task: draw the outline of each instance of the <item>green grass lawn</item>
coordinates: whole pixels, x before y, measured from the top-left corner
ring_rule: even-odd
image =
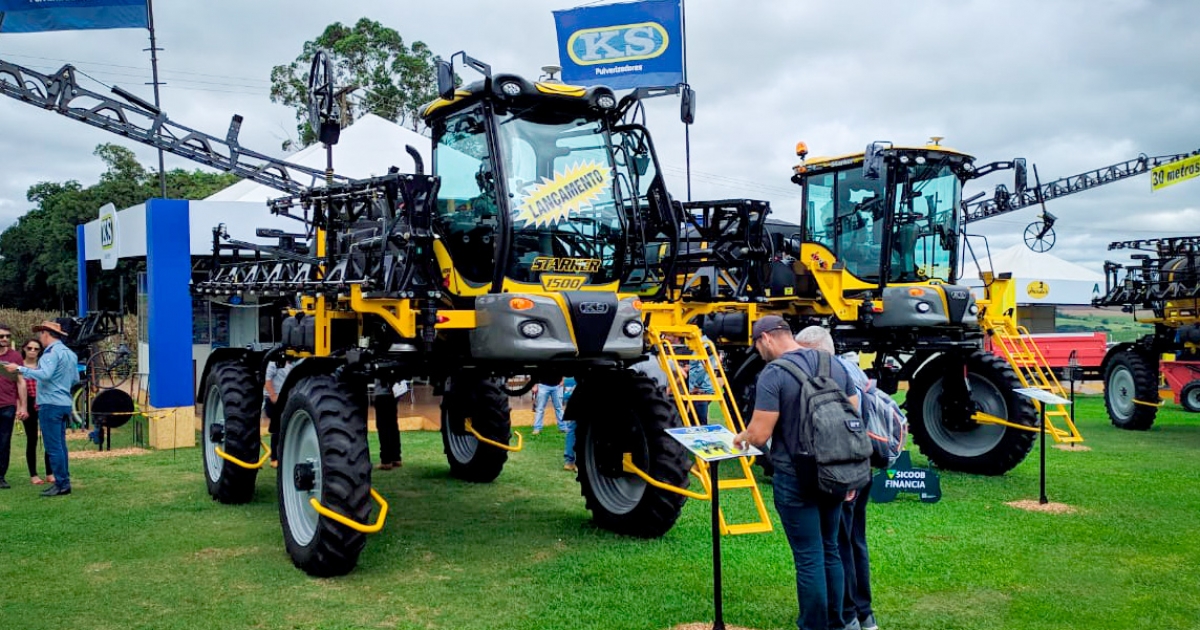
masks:
[[[219,506],[205,493],[198,450],[74,461],[74,495],[44,500],[23,479],[23,459],[15,450],[10,478],[15,489],[0,492],[0,628],[409,628],[432,629],[513,628],[661,629],[712,618],[708,503],[689,501],[677,526],[660,541],[629,540],[592,528],[572,476],[561,470],[562,437],[552,430],[527,441],[495,484],[473,485],[448,479],[438,435],[405,433],[405,467],[375,476],[376,487],[392,504],[386,528],[370,538],[356,571],[344,578],[317,580],[295,570],[283,550],[274,489],[275,472],[262,472],[255,502],[245,506]],[[1123,432],[1109,427],[1099,397],[1080,402],[1080,423],[1091,452],[1048,451],[1049,496],[1079,509],[1072,516],[1028,513],[1005,506],[1008,501],[1038,498],[1037,450],[1012,473],[996,479],[945,473],[942,502],[928,506],[911,498],[869,507],[876,608],[884,630],[1200,628],[1200,526],[1200,418],[1168,405],[1150,433]],[[723,539],[726,623],[765,630],[795,628],[794,575],[785,538],[776,533]]]
[[[1076,312],[1072,313],[1059,312],[1056,317],[1056,324],[1058,332],[1106,332],[1110,342],[1131,342],[1153,332],[1153,326],[1137,322],[1131,314],[1108,311],[1084,314]]]

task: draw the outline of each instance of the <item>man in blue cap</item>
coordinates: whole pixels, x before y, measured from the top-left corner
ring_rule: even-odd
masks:
[[[783,368],[769,363],[778,360],[791,361],[811,377],[818,373],[819,351],[805,348],[797,344],[787,320],[771,314],[756,321],[752,329],[753,347],[768,364],[759,375],[753,415],[747,429],[735,437],[735,445],[743,446],[747,443],[762,447],[773,437],[769,453],[775,470],[773,478],[774,502],[793,554],[796,573],[798,602],[801,614],[797,621],[799,630],[818,630],[841,629],[845,579],[838,547],[841,506],[846,497],[834,497],[820,492],[816,486],[815,460],[799,453],[795,459],[785,450],[782,426],[801,422],[801,384]],[[857,407],[857,391],[839,361],[831,361],[830,376],[836,381],[852,404]]]

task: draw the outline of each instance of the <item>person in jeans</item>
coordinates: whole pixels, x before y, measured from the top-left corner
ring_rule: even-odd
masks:
[[[560,417],[559,422],[560,430],[566,433],[564,449],[564,470],[572,472],[577,472],[575,447],[576,445],[576,422],[573,420],[567,420]],[[568,402],[576,386],[576,380],[572,377],[566,377],[563,382],[563,397],[564,405]]]
[[[272,468],[278,468],[278,446],[281,418],[283,410],[278,401],[279,394],[281,393],[287,377],[294,366],[294,361],[290,356],[284,355],[280,358],[270,360],[266,368],[264,378],[264,411],[268,419],[268,430],[270,434],[270,464]]]
[[[854,500],[843,503],[839,539],[839,552],[845,575],[845,596],[843,602],[842,626],[848,630],[878,630],[871,602],[869,552],[866,537],[866,510],[872,482],[868,482],[867,486],[860,490]],[[836,355],[859,392],[865,392],[870,385],[868,377],[857,364],[857,354],[837,356],[831,334],[825,327],[811,326],[800,331],[795,338],[800,346]],[[860,416],[863,409],[859,406]]]
[[[735,438],[735,444],[744,447],[747,443],[761,447],[773,438],[769,453],[775,469],[773,480],[775,505],[792,551],[795,566],[797,597],[800,613],[796,623],[800,630],[841,630],[845,578],[838,547],[838,536],[843,502],[849,497],[827,495],[817,489],[815,481],[815,461],[802,456],[794,459],[787,453],[782,428],[801,422],[801,384],[781,367],[769,365],[759,374],[754,410],[748,427]],[[777,316],[767,316],[756,321],[752,329],[753,346],[765,361],[789,360],[811,376],[817,373],[818,353],[797,344],[786,321]],[[853,405],[857,406],[859,397],[840,362],[831,363],[831,376],[842,388]]]
[[[79,359],[62,341],[67,335],[57,321],[45,321],[33,328],[33,332],[38,333],[38,340],[45,349],[37,368],[5,364],[4,369],[11,373],[19,373],[22,377],[36,379],[40,409],[39,414],[44,446],[50,458],[51,471],[55,478],[55,484],[41,493],[43,497],[65,496],[71,493],[71,488],[66,440],[66,430],[71,414],[71,389],[79,380],[77,365]]]
[[[46,482],[39,476],[37,468],[37,450],[39,431],[38,426],[39,418],[37,408],[36,380],[22,378],[27,388],[26,407],[26,416],[22,423],[27,438],[26,447],[26,461],[32,485],[41,485]],[[24,357],[23,365],[33,368],[37,368],[42,348],[40,343],[35,339],[29,339],[22,346],[20,354]],[[48,453],[44,453],[45,468],[48,475],[51,470]],[[52,484],[55,478],[50,474],[49,480]]]
[[[561,426],[563,419],[563,376],[541,376],[536,382],[533,388],[535,399],[535,414],[532,432],[536,436],[543,429],[545,408],[548,400],[553,402],[557,423],[560,423],[560,430],[565,432],[565,428]]]
[[[7,489],[11,487],[6,478],[10,461],[11,442],[14,428],[14,421],[18,419],[23,420],[27,417],[26,396],[26,387],[20,375],[13,375],[8,378],[0,378],[0,489]],[[22,355],[12,349],[12,330],[7,324],[0,324],[0,361],[12,366],[8,371],[12,374],[17,366],[23,362]]]
[[[688,388],[692,395],[713,395],[715,390],[713,382],[703,361],[697,360],[687,361]],[[710,401],[692,401],[699,424],[708,424]],[[707,346],[708,341],[707,337],[702,337],[702,342]],[[714,362],[713,366],[714,374],[717,367]]]

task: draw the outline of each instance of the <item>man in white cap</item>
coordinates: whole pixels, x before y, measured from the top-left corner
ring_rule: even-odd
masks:
[[[37,381],[39,410],[39,423],[43,436],[43,443],[50,460],[51,471],[55,478],[55,484],[41,493],[43,497],[65,496],[71,493],[66,440],[66,429],[71,413],[71,389],[79,381],[77,355],[61,341],[68,336],[59,321],[44,321],[31,329],[36,333],[44,351],[37,368],[5,364],[4,369],[11,373],[18,373],[25,378],[32,378]]]

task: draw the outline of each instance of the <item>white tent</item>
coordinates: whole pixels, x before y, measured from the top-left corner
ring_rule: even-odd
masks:
[[[1092,298],[1100,295],[1104,287],[1105,279],[1102,273],[1062,259],[1048,252],[1036,253],[1021,244],[1016,244],[991,256],[990,269],[998,273],[1011,273],[1016,282],[1017,302],[1021,304],[1072,305],[1090,305]],[[989,270],[989,261],[985,258],[979,260],[978,268],[973,260],[968,259],[963,266],[961,283],[967,286],[982,287],[979,269]]]

